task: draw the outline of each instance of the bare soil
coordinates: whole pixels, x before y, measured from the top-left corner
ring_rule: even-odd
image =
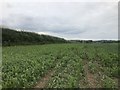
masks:
[[[50,79],[54,72],[55,71],[50,71],[52,70],[48,71],[48,72],[37,84],[34,88],[45,88],[46,85]]]
[[[96,88],[97,84],[96,86],[96,79],[95,79],[93,74],[89,72],[88,68],[88,64],[86,64],[84,65],[84,69],[86,76],[86,78],[90,88]]]

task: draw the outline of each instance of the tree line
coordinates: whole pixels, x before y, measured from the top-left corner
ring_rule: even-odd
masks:
[[[89,40],[66,40],[63,38],[56,37],[48,35],[46,35],[40,34],[42,35],[32,32],[20,31],[12,30],[14,29],[4,28],[0,28],[0,35],[1,35],[1,32],[2,34],[2,35],[1,37],[3,38],[0,38],[0,46],[2,42],[2,46],[6,46],[17,45],[32,45],[36,44],[34,45],[39,44],[50,44],[54,43],[52,44],[57,43],[118,43],[120,42],[118,39],[117,41],[113,40],[101,40],[97,41]]]
[[[42,35],[32,32],[18,31],[7,28],[2,28],[2,45],[4,46],[19,45],[23,45],[38,44],[43,44],[58,43],[63,43],[67,42],[65,39],[52,36],[48,35]]]

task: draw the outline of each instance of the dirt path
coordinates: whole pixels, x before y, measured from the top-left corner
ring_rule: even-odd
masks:
[[[83,67],[86,80],[88,85],[85,86],[88,86],[84,88],[97,88],[97,80],[95,78],[94,74],[90,73],[89,68],[89,67],[88,63],[89,65],[88,61],[89,63],[88,57],[86,51],[87,53],[86,47],[84,48],[85,52],[85,57],[84,55],[85,59],[84,57],[83,62],[84,66]]]
[[[45,88],[45,87],[47,83],[51,77],[53,75],[54,71],[50,71],[52,70],[48,71],[48,72],[37,84],[34,88]]]
[[[88,66],[88,62],[85,66],[84,64],[84,68],[83,66],[85,73],[88,84],[89,87],[92,88],[96,88],[96,81],[93,74],[89,72]]]

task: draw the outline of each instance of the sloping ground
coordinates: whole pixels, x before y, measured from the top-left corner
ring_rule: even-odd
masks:
[[[32,32],[22,31],[18,31],[11,29],[5,28],[0,29],[2,30],[2,45],[5,46],[20,45],[33,45],[42,44],[57,43],[63,43],[67,42],[65,39],[53,36],[47,35],[43,35],[42,33],[42,35]]]
[[[113,48],[112,52],[107,52],[100,48],[101,47],[105,49],[106,50],[110,50],[109,47],[101,45],[101,46],[94,44],[91,47],[90,44],[85,45],[75,44],[52,44],[54,45],[28,46],[7,47],[3,47],[3,73],[2,75],[3,79],[4,87],[10,87],[8,86],[15,87],[23,87],[27,88],[33,86],[33,88],[115,88],[118,86],[117,83],[118,78],[117,77],[117,73],[112,73],[117,71],[117,69],[116,65],[118,59],[116,53],[117,53],[115,48],[115,51]],[[97,51],[95,47],[99,47],[97,49]]]

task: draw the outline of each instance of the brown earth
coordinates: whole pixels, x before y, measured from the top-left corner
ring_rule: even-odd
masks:
[[[85,67],[83,67],[85,72],[87,81],[90,88],[96,88],[96,79],[95,79],[93,74],[89,72],[88,67],[88,63],[83,66]]]
[[[34,88],[45,88],[45,87],[47,83],[51,77],[53,75],[54,71],[50,71],[52,70],[48,71],[48,72],[37,84]]]

